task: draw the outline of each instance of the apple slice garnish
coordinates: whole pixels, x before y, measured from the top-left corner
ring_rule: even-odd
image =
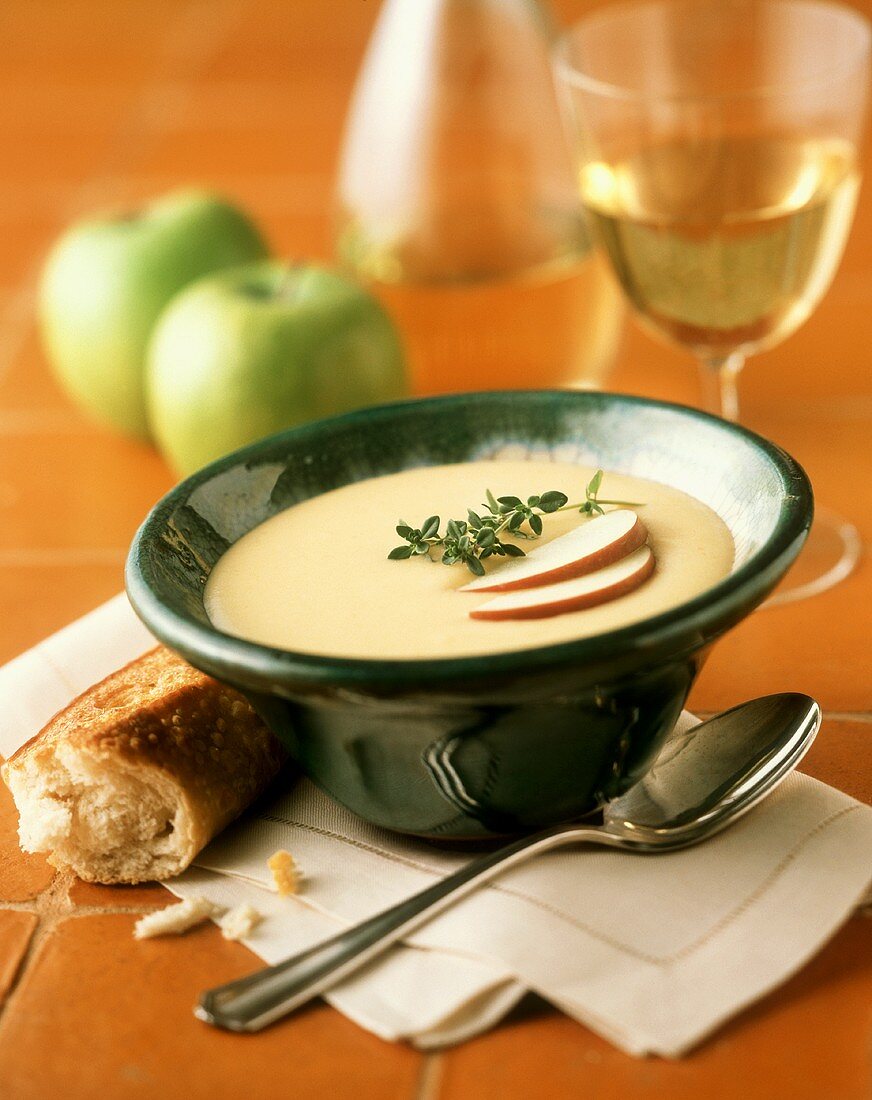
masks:
[[[595,571],[620,560],[645,543],[648,534],[644,525],[635,512],[628,509],[619,509],[599,516],[534,550],[525,557],[511,559],[486,576],[474,579],[457,590],[463,592],[511,591],[552,584]]]
[[[471,618],[482,620],[530,619],[548,617],[597,605],[627,594],[640,586],[654,572],[655,560],[651,549],[647,545],[638,548],[620,560],[588,574],[565,581],[516,591],[495,598],[468,612]]]

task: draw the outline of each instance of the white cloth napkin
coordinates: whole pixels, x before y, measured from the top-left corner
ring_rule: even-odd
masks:
[[[460,1041],[492,1026],[530,989],[630,1053],[679,1056],[744,1006],[766,993],[804,965],[864,898],[872,878],[872,809],[808,777],[796,773],[762,804],[727,831],[694,849],[648,857],[590,847],[556,851],[512,872],[458,904],[327,996],[348,1017],[386,1039],[405,1039],[424,1049]],[[181,897],[201,894],[227,907],[248,901],[266,917],[245,943],[266,962],[277,962],[429,884],[460,864],[465,856],[371,827],[325,797],[308,781],[300,781],[291,792],[226,831],[203,852],[192,869],[166,885]],[[121,595],[0,669],[0,753],[10,754],[74,696],[154,643]],[[288,848],[306,875],[300,897],[283,899],[271,892],[266,859],[278,848]]]

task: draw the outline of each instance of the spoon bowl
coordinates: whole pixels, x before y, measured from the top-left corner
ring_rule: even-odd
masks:
[[[643,780],[606,807],[597,842],[625,848],[648,851],[689,846],[716,833],[752,808],[789,774],[809,749],[821,722],[820,708],[810,697],[796,693],[784,693],[755,699],[672,736]]]
[[[560,825],[527,836],[470,861],[464,867],[408,899],[279,964],[203,993],[194,1014],[203,1021],[234,1031],[257,1031],[338,983],[464,895],[537,854],[572,843],[592,842],[645,854],[690,846],[720,831],[756,805],[788,775],[809,748],[821,723],[820,706],[806,695],[787,693],[752,700],[669,738],[653,766],[640,782],[606,807],[602,824]]]

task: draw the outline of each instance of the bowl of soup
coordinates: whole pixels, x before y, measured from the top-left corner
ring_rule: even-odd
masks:
[[[151,511],[134,539],[127,565],[127,589],[135,610],[155,635],[196,667],[242,691],[285,744],[302,771],[339,802],[374,825],[431,838],[460,839],[512,834],[583,816],[628,789],[655,759],[713,642],[761,602],[789,568],[808,532],[813,509],[809,480],[793,458],[756,434],[693,409],[622,395],[562,390],[472,394],[400,402],[309,424],[260,441],[217,461],[178,485]]]

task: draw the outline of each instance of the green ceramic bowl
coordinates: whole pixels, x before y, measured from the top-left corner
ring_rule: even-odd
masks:
[[[127,587],[133,606],[155,635],[197,667],[245,692],[308,776],[337,800],[375,825],[429,837],[468,838],[524,831],[580,816],[621,793],[646,770],[678,715],[710,644],[764,599],[797,555],[812,520],[812,493],[806,474],[783,450],[739,427],[684,407],[612,394],[565,391],[537,391],[451,396],[373,408],[289,430],[225,457],[181,483],[153,509],[135,538],[127,565]],[[556,457],[650,478],[682,489],[711,506],[732,530],[737,562],[729,578],[664,614],[606,634],[526,651],[456,659],[395,661],[339,659],[278,650],[232,637],[212,627],[203,609],[203,591],[209,572],[226,549],[256,525],[299,501],[350,482],[415,466],[497,457],[501,454]]]

